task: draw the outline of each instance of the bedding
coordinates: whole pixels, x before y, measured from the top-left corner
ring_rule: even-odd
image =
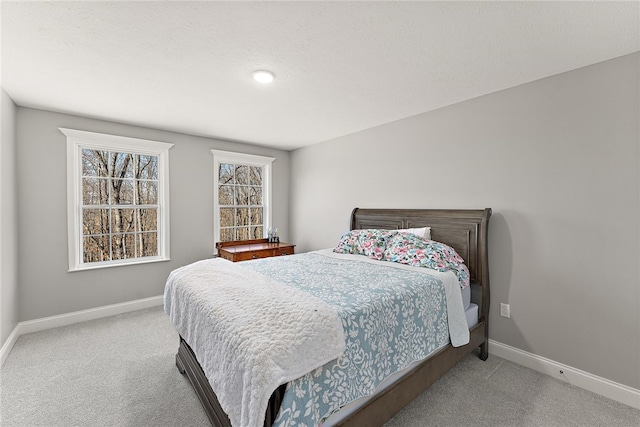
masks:
[[[333,252],[345,254],[360,254],[376,260],[382,260],[442,271],[453,271],[459,279],[461,288],[467,287],[470,282],[470,273],[462,258],[458,255],[454,249],[443,243],[419,237],[426,232],[427,228],[420,229],[383,230],[375,229],[358,229],[347,232],[341,238]]]
[[[262,426],[269,398],[278,386],[296,378],[341,355],[345,348],[343,325],[335,310],[320,299],[298,289],[283,285],[265,276],[220,257],[197,262],[180,268],[170,274],[165,287],[164,308],[178,332],[194,351],[221,404],[234,426]]]
[[[367,229],[351,230],[342,235],[334,251],[335,253],[354,254],[359,254],[364,255],[370,258],[380,260],[384,259],[384,254],[389,238],[398,233],[407,233],[422,239],[430,240],[430,227],[425,227],[421,228],[414,228],[393,230],[377,229]]]
[[[341,408],[339,412],[334,413],[328,417],[326,421],[322,423],[322,427],[331,427],[339,425],[352,414],[364,405],[370,402],[378,394],[389,389],[394,385],[419,364],[423,361],[417,361],[412,363],[405,368],[396,372],[388,377],[377,386],[375,395],[369,395],[353,401]],[[478,314],[478,305],[472,302],[465,310],[465,314],[469,328],[472,328],[479,323]],[[444,347],[440,347],[429,354],[432,355]]]
[[[382,260],[388,239],[398,232],[397,231],[370,229],[365,229],[361,230],[352,230],[344,234],[339,241],[336,247],[333,251],[336,253],[349,254],[357,254],[364,255],[372,259]]]
[[[316,425],[353,400],[373,394],[384,379],[414,362],[424,358],[451,341],[460,346],[469,342],[469,330],[464,312],[460,286],[454,274],[381,261],[371,260],[359,255],[337,255],[329,249],[273,262],[262,260],[247,263],[247,267],[257,270],[294,286],[303,270],[307,270],[306,277],[309,281],[304,288],[339,307],[348,340],[346,353],[338,359],[291,382],[282,400],[282,408],[273,426],[282,427],[297,425]],[[331,292],[314,281],[327,272],[332,271]],[[361,299],[354,307],[353,298]]]
[[[315,425],[350,401],[373,393],[377,385],[389,375],[424,357],[451,340],[457,346],[467,344],[469,337],[460,285],[454,274],[371,259],[358,255],[341,255],[325,250],[317,252],[234,264],[224,260],[207,260],[185,267],[172,274],[165,290],[166,309],[181,335],[193,349],[223,408],[229,415],[233,425],[263,425],[256,415],[246,416],[242,413],[251,409],[233,408],[232,401],[221,386],[234,381],[219,379],[221,363],[212,357],[217,339],[198,340],[197,324],[180,321],[180,310],[197,308],[201,313],[188,314],[194,319],[234,302],[227,301],[214,308],[205,303],[205,299],[218,300],[218,282],[229,275],[250,276],[250,286],[242,285],[250,294],[255,285],[290,289],[292,294],[301,292],[323,301],[338,314],[347,339],[345,352],[310,368],[296,377],[285,379],[283,383],[291,380],[275,425],[280,426],[304,424]],[[200,282],[188,276],[195,267],[202,279],[222,266],[225,275],[212,277],[207,284],[188,284]],[[267,393],[260,393],[261,403],[277,387],[278,383]],[[214,349],[202,348],[205,342],[210,342]],[[286,348],[289,342],[285,339],[278,344]],[[198,304],[189,303],[190,298],[197,298]],[[251,300],[259,295],[246,295]],[[204,289],[205,295],[197,295]]]
[[[469,271],[462,258],[457,254],[455,250],[446,244],[430,240],[426,240],[409,233],[396,233],[385,240],[385,249],[382,259],[389,261],[441,271],[453,271],[459,279],[461,288],[469,287],[470,281],[470,276]]]

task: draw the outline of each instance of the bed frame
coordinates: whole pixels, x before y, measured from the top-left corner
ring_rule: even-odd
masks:
[[[479,359],[486,360],[488,356],[488,325],[490,296],[487,234],[491,209],[473,210],[377,209],[366,209],[354,208],[351,217],[350,229],[364,229],[368,228],[391,229],[430,227],[432,239],[450,245],[463,257],[471,275],[472,300],[479,305],[479,323],[470,330],[470,341],[466,346],[456,347],[448,345],[433,354],[407,373],[399,380],[342,420],[339,426],[381,426],[442,376],[467,355],[479,347]],[[188,377],[212,424],[217,427],[231,427],[230,420],[221,407],[190,347],[181,337],[179,349],[176,358],[176,364],[180,372]],[[271,426],[277,414],[286,387],[284,383],[272,394],[266,414],[265,427]]]

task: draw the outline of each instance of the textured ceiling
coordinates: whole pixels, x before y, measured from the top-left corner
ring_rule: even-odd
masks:
[[[2,2],[2,86],[17,104],[167,130],[289,149],[316,143],[510,87],[640,50],[640,2],[317,2]],[[277,75],[274,83],[265,87],[251,80],[251,72],[265,67]]]

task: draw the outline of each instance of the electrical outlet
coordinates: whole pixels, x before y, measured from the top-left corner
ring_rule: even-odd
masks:
[[[500,306],[500,315],[503,317],[510,318],[510,305],[508,304],[501,303]]]
[[[570,383],[569,379],[566,375],[564,371],[565,370],[557,370],[558,374],[557,377],[561,380],[565,382]]]

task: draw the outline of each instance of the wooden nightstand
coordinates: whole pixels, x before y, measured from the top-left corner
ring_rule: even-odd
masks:
[[[295,245],[287,243],[269,243],[267,239],[254,239],[254,240],[222,242],[215,243],[218,251],[218,255],[226,259],[234,262],[262,258],[294,254],[294,249]]]

